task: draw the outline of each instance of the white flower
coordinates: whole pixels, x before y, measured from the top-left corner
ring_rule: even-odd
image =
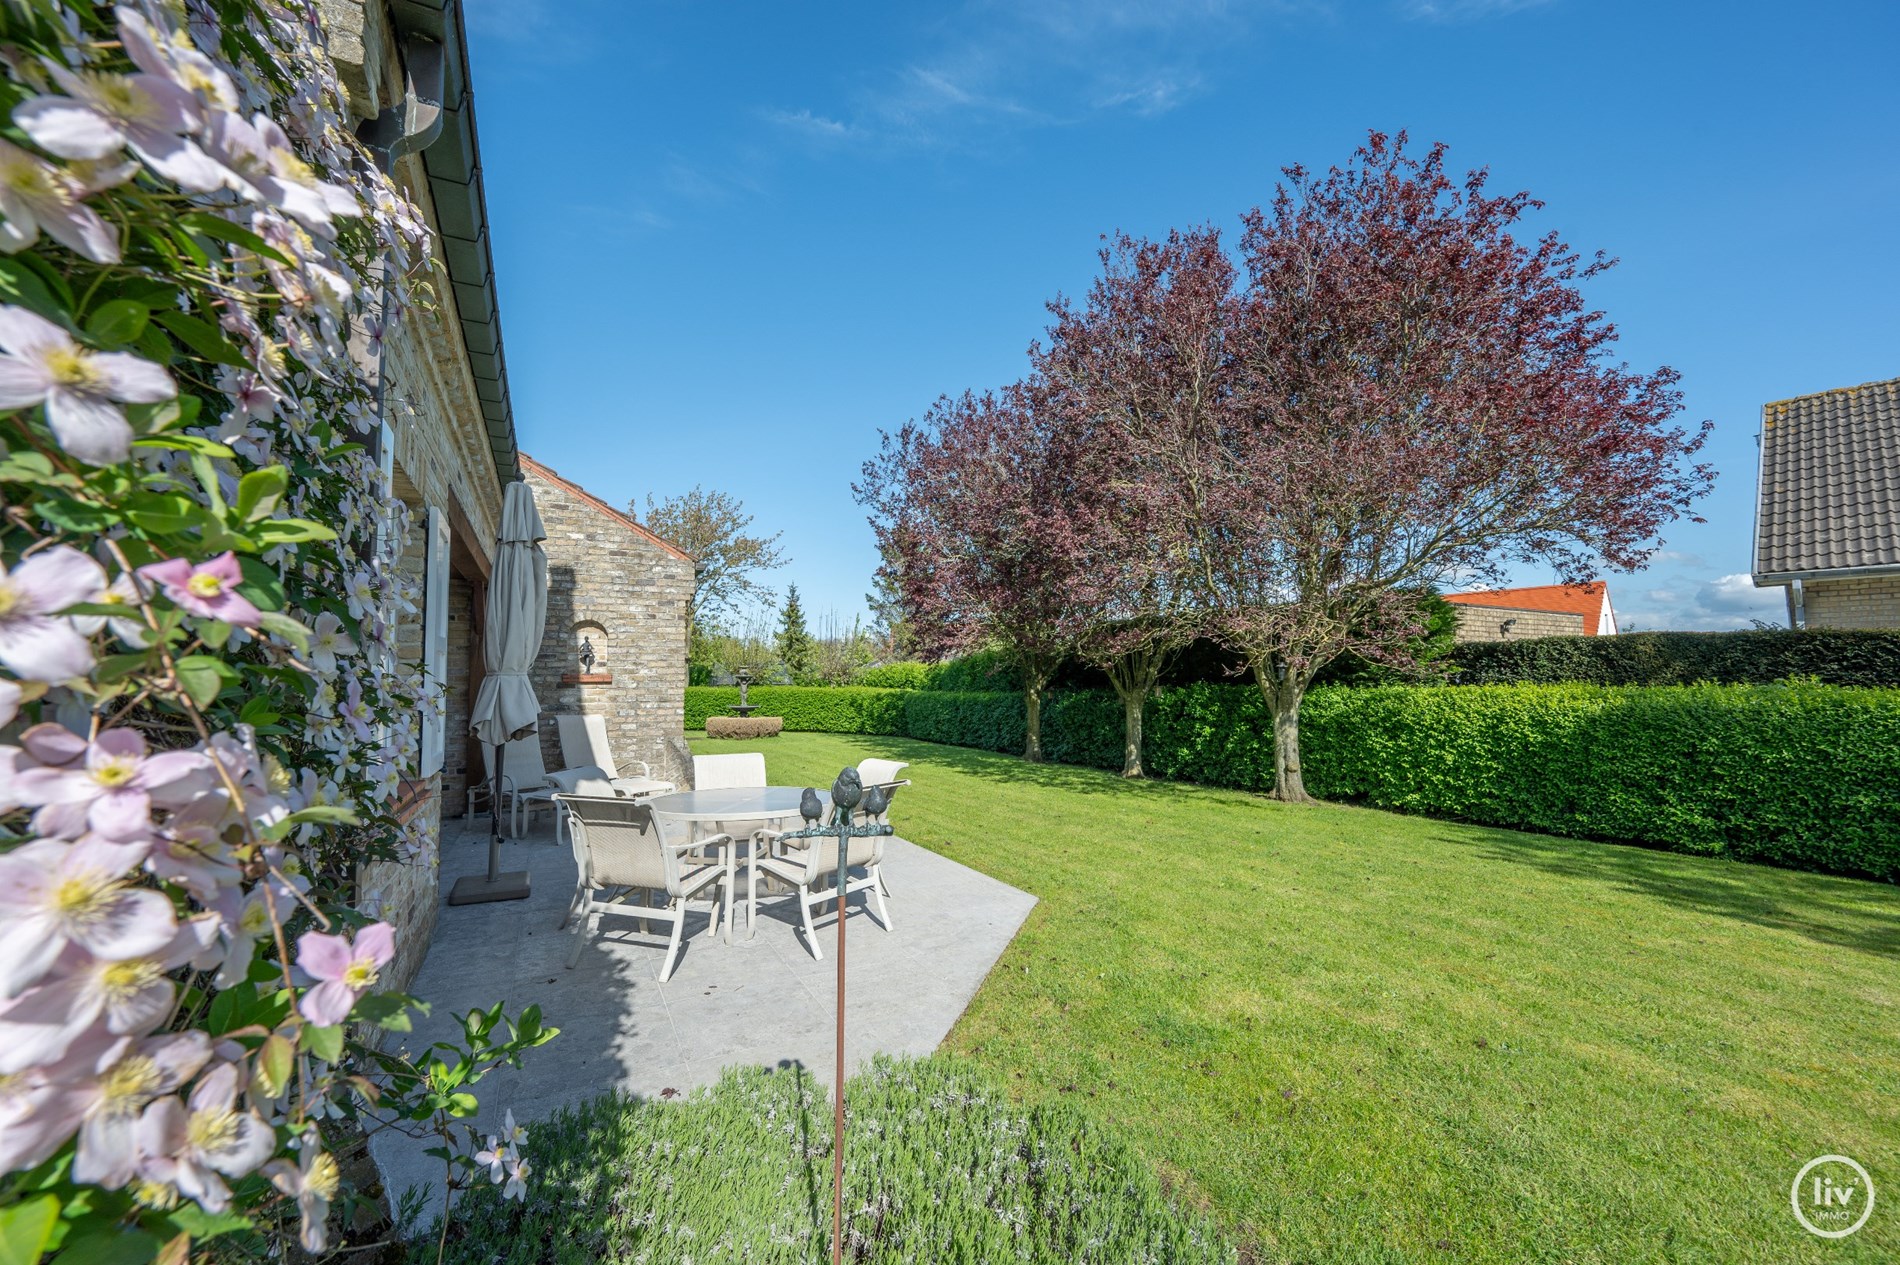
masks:
[[[185,136],[203,125],[202,111],[195,96],[166,79],[152,74],[123,75],[94,71],[74,72],[53,62],[47,68],[67,96],[38,96],[19,104],[12,119],[39,145],[60,157],[92,161],[110,158],[128,147],[155,172],[190,192],[206,192],[228,183],[228,173]]]
[[[0,235],[0,252],[11,254],[35,244],[42,229],[63,245],[97,263],[118,263],[121,257],[117,234],[97,213],[80,203],[85,189],[74,179],[26,151],[0,139]]]
[[[44,402],[47,421],[63,450],[96,466],[127,460],[133,434],[118,402],[149,403],[176,397],[177,387],[164,368],[129,353],[99,353],[79,346],[64,330],[22,307],[0,308],[0,409],[17,409]]]
[[[324,611],[314,621],[310,655],[311,664],[325,675],[337,672],[337,656],[357,653],[357,646],[345,631],[343,621],[332,612]]]

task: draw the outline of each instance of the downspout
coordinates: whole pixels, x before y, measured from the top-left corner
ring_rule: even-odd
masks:
[[[392,175],[396,158],[429,146],[442,132],[445,73],[444,47],[438,42],[413,34],[402,41],[404,98],[358,126],[357,134],[385,175]],[[382,280],[382,306],[375,364],[374,413],[377,425],[367,446],[389,481],[394,432],[388,424],[385,380],[386,334],[390,326],[393,283],[391,264],[385,257]]]

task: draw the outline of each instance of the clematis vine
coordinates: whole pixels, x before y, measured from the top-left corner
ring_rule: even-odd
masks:
[[[88,189],[70,173],[61,171],[8,141],[0,140],[0,245],[0,252],[12,254],[35,245],[42,230],[61,244],[96,263],[118,264],[121,256],[117,235],[100,215],[82,202]]]
[[[40,839],[0,855],[0,998],[13,998],[43,977],[70,943],[106,960],[127,960],[156,953],[172,941],[177,929],[171,902],[159,892],[133,886],[126,878],[149,851],[146,842],[120,843],[89,836],[75,843]]]
[[[104,572],[92,559],[69,546],[59,545],[24,560],[0,580],[0,663],[26,681],[58,682],[86,675],[92,667],[93,653],[86,635],[74,621],[59,614],[70,607],[96,600],[104,587]]]
[[[143,734],[131,729],[108,730],[88,744],[56,724],[41,724],[22,736],[23,749],[40,764],[15,775],[15,795],[23,804],[40,807],[33,824],[44,835],[72,839],[90,829],[106,840],[124,841],[149,839],[153,802],[180,807],[210,787],[211,767],[204,755],[190,750],[151,754]]]

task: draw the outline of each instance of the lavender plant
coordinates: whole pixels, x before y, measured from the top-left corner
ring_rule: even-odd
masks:
[[[0,608],[0,867],[0,1257],[21,1261],[112,1245],[115,1260],[184,1261],[213,1239],[221,1252],[274,1257],[332,1247],[333,1207],[356,1201],[336,1159],[338,1145],[381,1127],[435,1135],[449,1188],[491,1181],[522,1197],[530,1175],[519,1137],[492,1138],[478,1160],[470,1085],[554,1035],[535,1009],[471,1013],[461,1036],[413,1057],[381,1048],[383,1032],[406,1032],[421,1002],[377,988],[396,950],[395,932],[358,886],[366,862],[432,863],[424,829],[395,812],[403,771],[416,767],[423,708],[441,708],[438,688],[396,655],[393,630],[417,599],[394,566],[409,524],[364,444],[375,423],[373,388],[349,341],[374,352],[387,324],[427,298],[431,261],[425,220],[352,137],[314,4],[306,0],[150,0],[116,7],[12,0],[0,17]]]

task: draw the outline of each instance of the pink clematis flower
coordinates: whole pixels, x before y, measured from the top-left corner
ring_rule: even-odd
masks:
[[[138,576],[159,583],[168,598],[187,611],[242,627],[256,627],[262,618],[258,608],[236,591],[242,580],[241,570],[234,553],[228,552],[195,566],[188,559],[175,558],[139,567]]]
[[[35,1067],[18,1074],[0,1075],[0,1171],[9,1173],[33,1168],[51,1156],[74,1133],[90,1100],[99,1057],[113,1040],[96,1032],[74,1047],[67,1058],[57,1064]]]
[[[337,659],[339,655],[350,655],[357,652],[357,646],[348,633],[343,621],[333,612],[326,611],[319,614],[313,625],[309,656],[311,665],[326,676],[337,672]]]
[[[321,1253],[327,1245],[326,1223],[330,1202],[336,1197],[340,1184],[340,1172],[333,1157],[321,1149],[314,1135],[305,1140],[301,1166],[294,1166],[283,1160],[274,1160],[263,1170],[280,1192],[297,1200],[301,1216],[300,1242],[307,1252]]]
[[[114,1190],[133,1178],[138,1164],[137,1125],[146,1105],[186,1083],[212,1057],[211,1041],[205,1033],[193,1030],[142,1039],[123,1038],[108,1048],[95,1065],[97,1077],[88,1084],[80,1105],[80,1140],[72,1170],[73,1180]]]
[[[45,161],[9,142],[0,139],[0,241],[0,252],[11,254],[35,244],[42,230],[66,247],[96,263],[119,263],[121,256],[117,233],[105,220],[81,201],[86,187]]]
[[[27,753],[42,761],[42,766],[18,772],[14,792],[23,803],[42,807],[34,823],[40,833],[69,839],[90,830],[112,841],[142,840],[150,836],[152,806],[180,807],[211,787],[211,766],[203,754],[193,751],[169,751],[150,755],[143,735],[132,729],[109,729],[83,748],[83,759],[72,759],[75,736],[56,724],[37,725],[21,738]]]
[[[156,953],[172,942],[176,929],[172,902],[160,892],[132,887],[126,874],[146,856],[146,844],[117,843],[90,837],[73,844],[39,839],[0,856],[0,998],[13,998],[43,978],[69,942],[77,944],[96,957],[116,962]]]
[[[220,1063],[198,1081],[185,1105],[173,1096],[161,1097],[146,1108],[137,1127],[140,1175],[173,1188],[198,1202],[207,1212],[220,1213],[229,1205],[230,1192],[222,1177],[240,1177],[253,1171],[269,1159],[276,1147],[275,1133],[256,1113],[237,1110],[238,1070],[234,1063]]]
[[[101,593],[90,599],[93,604],[122,608],[125,614],[108,616],[94,615],[72,617],[73,624],[81,632],[89,636],[107,628],[123,643],[135,649],[145,649],[153,632],[139,609],[142,596],[136,581],[130,574],[121,574]]]
[[[0,308],[0,409],[19,409],[44,402],[46,420],[61,448],[75,457],[98,466],[128,459],[133,433],[119,403],[154,403],[177,396],[177,386],[164,368],[130,353],[99,353],[79,346],[64,330],[22,307]]]
[[[85,676],[93,665],[93,652],[87,639],[71,619],[58,616],[58,611],[95,600],[104,588],[104,572],[90,557],[68,546],[57,546],[26,559],[0,580],[0,662],[23,679],[52,683]]]
[[[207,791],[171,813],[162,831],[153,839],[153,849],[146,861],[146,869],[161,881],[180,883],[200,902],[209,906],[224,888],[237,886],[242,875],[223,833],[236,819],[228,792],[220,788]]]
[[[77,1039],[98,1024],[114,1036],[142,1036],[160,1025],[169,1013],[176,990],[167,973],[200,955],[218,932],[215,919],[199,918],[182,925],[172,944],[152,955],[115,961],[95,958],[77,946],[69,944],[44,981],[10,1001],[0,1001],[0,1076],[59,1062]]]
[[[99,71],[74,71],[55,63],[47,63],[47,70],[66,95],[33,97],[14,108],[13,119],[38,145],[59,157],[82,160],[104,160],[129,147],[150,169],[189,192],[206,192],[224,186],[229,174],[186,136],[203,126],[203,112],[198,98],[165,77],[147,73],[124,75]]]
[[[354,944],[342,936],[309,932],[298,938],[298,966],[319,984],[305,992],[299,1002],[299,1014],[318,1027],[338,1024],[347,1019],[360,994],[376,985],[380,969],[395,956],[394,928],[385,922],[366,926],[356,933]]]
[[[163,35],[136,9],[122,5],[115,9],[121,38],[128,56],[147,74],[160,77],[192,94],[206,111],[228,111],[238,109],[239,101],[235,86],[229,75],[181,34]]]

